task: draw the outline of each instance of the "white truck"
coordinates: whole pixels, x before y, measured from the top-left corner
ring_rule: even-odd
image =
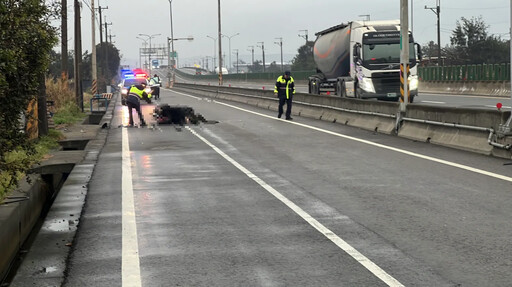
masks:
[[[387,21],[356,21],[338,25],[316,33],[317,38],[314,45],[314,60],[317,66],[317,74],[309,76],[309,93],[316,94],[327,91],[333,91],[340,97],[375,98],[383,100],[398,101],[400,96],[400,20],[389,20]],[[421,57],[420,46],[414,42],[412,35],[409,31],[409,51],[410,75],[408,79],[410,94],[411,103],[418,92],[418,81],[417,66]]]

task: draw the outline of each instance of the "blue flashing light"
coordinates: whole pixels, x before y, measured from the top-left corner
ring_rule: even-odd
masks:
[[[135,78],[135,75],[134,74],[130,72],[131,73],[125,73],[123,76],[124,79],[128,79]]]

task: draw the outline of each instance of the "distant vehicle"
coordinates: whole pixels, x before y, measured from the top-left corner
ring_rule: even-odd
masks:
[[[151,64],[152,64],[152,68],[156,69],[160,68],[159,60],[157,59],[152,59]]]
[[[222,68],[222,74],[224,75],[228,74],[228,72],[227,68],[223,67]],[[215,73],[218,74],[219,74],[219,69],[217,66],[215,69]]]
[[[132,85],[138,85],[142,83],[145,83],[147,87],[146,86],[145,92],[149,94],[151,93],[151,88],[149,85],[146,74],[139,73],[134,75],[132,74],[128,74],[123,78],[121,84],[120,82],[119,86],[121,90],[122,101],[124,105],[124,99],[127,95],[129,90]]]
[[[337,95],[342,97],[351,96],[358,98],[373,98],[398,101],[400,97],[400,20],[389,20],[387,21],[354,21],[347,24],[341,24],[316,33],[317,38],[314,45],[314,60],[317,66],[317,74],[309,77],[309,93],[318,94],[323,91],[334,90]],[[412,33],[409,32],[410,73],[409,78],[410,101],[412,102],[418,91],[417,65],[421,59],[421,53],[420,46],[414,42]]]

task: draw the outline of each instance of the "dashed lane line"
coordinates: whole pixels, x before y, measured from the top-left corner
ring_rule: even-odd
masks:
[[[397,287],[402,286],[405,286],[382,269],[368,258],[361,253],[322,224],[293,202],[287,198],[275,189],[225,153],[219,148],[211,143],[206,139],[189,127],[186,127],[190,132],[204,142],[225,159],[266,190],[286,205],[318,231],[330,240],[373,274],[389,286]]]

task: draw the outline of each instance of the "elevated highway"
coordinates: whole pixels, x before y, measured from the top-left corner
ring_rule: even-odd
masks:
[[[512,263],[510,208],[512,201],[512,174],[510,160],[467,152],[296,115],[293,121],[279,120],[273,110],[173,89],[162,91],[161,102],[190,106],[207,119],[219,123],[184,126],[152,126],[144,128],[124,128],[126,110],[117,97],[107,137],[86,190],[77,182],[86,199],[80,216],[75,215],[73,228],[66,228],[70,197],[60,194],[13,281],[11,286],[166,286],[171,285],[196,286],[508,286],[512,279],[509,267]],[[57,245],[67,244],[68,255],[59,257],[48,252]],[[62,239],[64,233],[72,232],[77,227],[71,243]],[[145,104],[144,113],[149,119],[154,107]]]

